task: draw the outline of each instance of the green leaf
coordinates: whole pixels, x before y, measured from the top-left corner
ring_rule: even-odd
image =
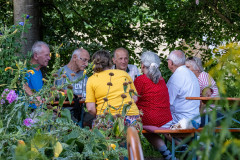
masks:
[[[63,109],[61,112],[61,116],[65,117],[69,120],[67,121],[71,121],[71,114],[69,109]]]
[[[128,86],[129,85],[124,86],[126,85],[123,85],[124,93],[126,93]]]
[[[140,96],[136,93],[138,92],[134,92],[134,96],[135,95],[139,97]]]
[[[65,96],[63,96],[60,92],[59,95],[59,106],[62,107],[63,105],[64,100],[65,102]]]
[[[122,111],[122,116],[125,116],[127,112],[128,108],[129,110],[130,105],[126,104],[124,104]]]
[[[71,89],[67,89],[67,93],[68,99],[71,105],[73,98],[73,91]]]
[[[129,92],[130,97],[132,98],[132,92]]]
[[[104,135],[98,130],[100,129],[94,128],[93,131],[97,136],[104,138]]]

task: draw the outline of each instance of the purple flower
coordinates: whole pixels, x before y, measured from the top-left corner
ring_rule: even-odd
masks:
[[[4,35],[2,34],[4,33],[0,32],[0,36]]]
[[[30,118],[26,118],[23,122],[24,125],[28,127],[31,127],[32,124],[34,124],[34,121]]]
[[[1,96],[2,97],[4,97],[7,91],[8,94],[9,90],[7,87],[6,90],[5,88]]]
[[[29,19],[30,16],[28,15],[26,15],[26,19]]]
[[[5,91],[3,92],[8,92],[10,90],[7,88],[3,90]]]
[[[198,5],[199,4],[199,0],[196,0],[196,4]]]
[[[1,104],[4,104],[5,102],[5,100],[3,98],[1,101]]]
[[[17,101],[18,96],[15,92],[14,90],[11,90],[8,94],[6,98],[8,101],[10,105],[15,99]]]
[[[24,24],[24,22],[19,22],[19,25],[23,26]]]

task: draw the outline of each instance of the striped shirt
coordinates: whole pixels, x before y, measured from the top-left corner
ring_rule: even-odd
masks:
[[[212,77],[207,73],[203,71],[203,73],[202,71],[198,77],[198,79],[200,87],[200,93],[202,93],[203,89],[207,87],[211,88],[213,92],[211,96],[212,97],[217,97],[219,96],[218,87],[217,88],[216,83]]]

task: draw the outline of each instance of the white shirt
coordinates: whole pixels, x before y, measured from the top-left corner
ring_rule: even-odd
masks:
[[[140,73],[138,69],[135,65],[129,64],[128,65],[126,72],[129,74],[133,81],[137,78],[136,77],[140,76]],[[114,69],[115,69],[115,65],[111,68]]]
[[[193,72],[188,69],[185,65],[178,67],[170,78],[167,84],[169,94],[170,102],[170,108],[173,120],[173,124],[175,124],[179,121],[184,118],[187,119],[193,119],[198,123],[200,124],[200,114],[199,110],[200,102],[199,100],[187,100],[184,98],[189,97],[200,97],[200,89],[197,77],[195,76]]]

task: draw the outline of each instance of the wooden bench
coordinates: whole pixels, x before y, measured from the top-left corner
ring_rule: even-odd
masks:
[[[165,134],[170,134],[171,136],[172,144],[172,148],[171,150],[172,154],[172,158],[173,160],[175,156],[175,152],[184,152],[182,151],[177,151],[177,149],[181,146],[176,146],[175,144],[176,138],[181,137],[185,137],[192,136],[193,138],[193,140],[197,140],[197,134],[195,133],[199,133],[205,128],[193,129],[183,129],[173,130],[166,128],[162,128],[157,130],[151,131],[143,130],[142,133],[148,133]],[[229,132],[240,132],[240,128],[228,128]],[[221,128],[215,128],[214,133],[220,132],[223,129]],[[197,159],[197,157],[196,156],[192,156],[195,157],[192,159]]]

